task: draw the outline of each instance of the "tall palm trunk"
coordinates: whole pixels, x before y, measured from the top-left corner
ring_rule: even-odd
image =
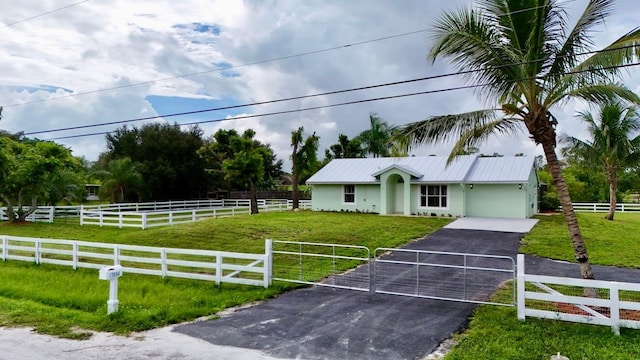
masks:
[[[542,144],[547,163],[548,168],[553,178],[556,187],[558,198],[562,208],[563,214],[566,220],[571,239],[575,257],[579,264],[582,278],[587,279],[595,279],[589,261],[587,249],[578,225],[578,223],[567,186],[563,176],[559,162],[555,151],[555,147],[552,141],[544,141]],[[596,295],[591,293],[587,294],[588,291],[593,291],[593,289],[585,289],[585,294],[591,296]]]
[[[292,176],[292,210],[298,209],[299,207],[299,193],[298,178],[297,170],[294,170]]]
[[[299,170],[297,164],[298,148],[299,142],[295,141],[293,145],[292,162],[292,210],[295,210],[299,208],[298,186]]]
[[[617,186],[617,178],[615,169],[607,169],[607,177],[609,184],[610,208],[608,213],[605,217],[605,219],[610,220],[614,220],[614,216],[617,204],[616,192]]]
[[[252,180],[249,181],[250,189],[250,213],[252,214],[256,214],[260,211],[258,211],[257,198],[257,190],[255,182]]]

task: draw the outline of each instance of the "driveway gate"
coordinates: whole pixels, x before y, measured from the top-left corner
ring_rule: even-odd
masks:
[[[414,250],[408,249],[379,248],[374,251],[375,258],[374,283],[375,293],[399,295],[425,298],[510,306],[515,306],[515,293],[516,266],[513,258],[506,256]],[[513,296],[507,299],[489,299],[499,284],[507,280],[512,280],[512,290]]]
[[[286,241],[274,241],[272,243],[273,259],[272,263],[273,271],[272,278],[276,280],[315,285],[363,291],[370,291],[371,287],[370,279],[371,275],[370,252],[368,248],[359,246]]]

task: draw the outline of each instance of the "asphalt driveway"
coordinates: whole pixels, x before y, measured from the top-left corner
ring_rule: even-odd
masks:
[[[201,339],[216,344],[259,350],[270,356],[283,358],[320,359],[414,359],[423,357],[434,351],[440,343],[465,326],[476,304],[379,294],[328,288],[319,286],[293,291],[256,306],[240,310],[215,320],[199,322],[176,327],[174,331]],[[522,234],[472,230],[442,229],[421,240],[410,243],[406,248],[448,252],[462,252],[515,256]],[[493,292],[504,278],[486,279],[485,289],[487,295]]]
[[[433,352],[441,342],[466,326],[477,304],[371,293],[322,287],[317,286],[290,292],[261,304],[234,312],[218,319],[177,326],[173,331],[200,339],[216,345],[223,345],[260,351],[271,357],[293,359],[418,359]],[[428,237],[408,244],[406,248],[432,251],[455,252],[510,256],[515,259],[522,233],[453,229],[441,229]],[[576,277],[580,276],[578,264],[574,264],[526,256],[527,273]],[[598,279],[637,282],[640,277],[640,270],[620,269],[613,267],[593,266]],[[499,284],[506,279],[504,275],[482,277],[483,286],[475,297],[487,296],[495,291]],[[445,279],[444,283],[459,281],[445,272],[439,272],[432,275],[437,280]]]

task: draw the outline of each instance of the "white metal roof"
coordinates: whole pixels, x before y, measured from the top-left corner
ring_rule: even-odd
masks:
[[[534,157],[520,156],[516,157],[478,157],[464,182],[471,183],[524,183],[528,181],[534,162]]]
[[[411,183],[451,183],[484,182],[527,182],[533,163],[533,157],[510,157],[480,158],[473,155],[458,156],[450,165],[446,164],[447,156],[424,156],[420,157],[378,158],[334,159],[310,178],[307,180],[307,184],[357,184],[378,183],[379,179],[375,177],[394,167],[415,177]]]

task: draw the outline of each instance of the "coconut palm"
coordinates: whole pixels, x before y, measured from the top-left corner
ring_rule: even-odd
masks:
[[[106,170],[97,171],[94,175],[103,181],[101,188],[101,190],[111,195],[110,196],[111,202],[125,202],[125,191],[138,190],[142,183],[142,177],[137,168],[137,165],[129,157],[119,159],[115,159],[108,162]]]
[[[575,156],[584,163],[604,170],[609,185],[610,207],[609,211],[605,218],[613,221],[616,207],[617,174],[629,166],[637,164],[640,158],[640,116],[635,106],[626,106],[619,102],[604,104],[600,107],[599,112],[596,116],[588,112],[579,112],[578,117],[587,124],[591,139],[585,141],[565,134],[561,136],[560,142],[569,145],[562,150],[564,156]]]
[[[390,139],[392,132],[392,128],[379,116],[375,113],[369,113],[370,125],[370,129],[364,131],[359,134],[357,138],[361,141],[364,151],[374,157],[388,157],[390,154]]]
[[[320,164],[317,158],[317,153],[319,137],[314,133],[305,139],[303,136],[304,128],[300,126],[297,130],[292,132],[291,139],[292,153],[291,157],[292,165],[292,210],[299,209],[299,199],[298,188],[299,182],[304,180],[315,172],[319,168]]]
[[[590,0],[574,26],[570,27],[567,13],[558,0],[478,0],[476,6],[446,13],[438,20],[433,31],[434,44],[428,56],[433,61],[440,57],[448,58],[457,69],[465,74],[467,81],[475,86],[479,95],[489,102],[497,104],[495,108],[454,115],[438,116],[406,125],[399,129],[397,139],[414,145],[424,143],[441,143],[456,139],[450,160],[462,149],[480,144],[495,134],[508,135],[526,130],[534,142],[541,145],[556,186],[563,213],[568,226],[575,255],[584,278],[593,278],[586,247],[584,243],[555,151],[557,120],[553,113],[569,99],[576,98],[592,102],[604,102],[615,97],[638,101],[637,96],[620,84],[611,82],[621,75],[620,65],[633,64],[640,49],[640,28],[635,28],[599,52],[589,52],[594,46],[590,36],[595,27],[601,25],[612,9],[613,0]]]

